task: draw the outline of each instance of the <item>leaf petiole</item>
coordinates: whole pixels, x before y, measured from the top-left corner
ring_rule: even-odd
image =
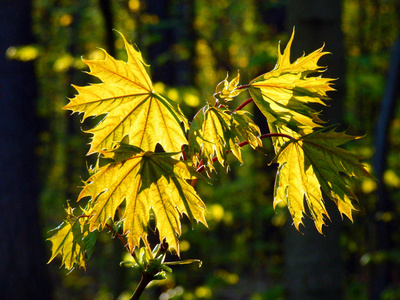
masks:
[[[236,87],[237,90],[244,89],[246,89],[250,87],[250,86],[248,83],[247,85],[243,85]]]
[[[132,256],[134,256],[134,252],[130,250],[129,246],[122,236],[111,226],[109,224],[105,224],[105,226],[109,229],[116,235],[123,245]]]
[[[242,109],[244,107],[248,104],[252,102],[253,102],[253,98],[249,98],[236,108],[234,111],[235,112]]]
[[[289,139],[293,139],[295,138],[291,136],[286,134],[278,133],[267,133],[269,134],[264,134],[258,137],[261,139],[271,137],[284,137]],[[196,171],[200,173],[204,171],[205,167],[201,160],[200,163]],[[249,144],[249,141],[245,141],[238,144],[239,147],[242,147]],[[213,157],[212,161],[213,163],[219,159],[217,157]],[[230,150],[226,150],[226,152],[227,154],[233,152]],[[192,186],[194,186],[195,182],[194,180],[192,183]],[[193,183],[194,181],[194,185]]]
[[[187,156],[185,150],[184,150],[186,146],[184,144],[181,148],[182,152],[182,157],[185,162],[187,160]]]

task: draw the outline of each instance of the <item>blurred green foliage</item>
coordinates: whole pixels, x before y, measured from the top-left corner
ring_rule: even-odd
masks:
[[[218,180],[213,180],[212,186],[200,182],[198,190],[208,207],[209,230],[201,226],[190,227],[189,221],[184,225],[181,246],[181,259],[199,258],[204,262],[200,270],[196,265],[176,266],[166,280],[152,283],[142,299],[284,299],[282,267],[284,262],[282,242],[286,213],[279,206],[276,213],[272,207],[272,201],[275,166],[267,166],[273,154],[271,145],[266,141],[265,146],[271,150],[268,158],[247,149],[243,150],[244,168],[232,160],[229,176],[221,169],[217,169]],[[291,30],[283,31],[285,1],[227,0],[166,1],[166,10],[162,16],[155,13],[151,1],[135,0],[116,0],[109,3],[113,18],[113,26],[139,46],[151,68],[153,77],[170,75],[156,73],[171,61],[179,65],[180,70],[189,69],[173,87],[160,82],[156,84],[157,90],[180,102],[183,110],[191,118],[214,92],[216,84],[224,79],[228,70],[232,77],[240,70],[242,84],[275,66],[278,40],[286,41]],[[80,131],[87,124],[81,124],[77,115],[71,117],[61,108],[75,92],[70,84],[83,85],[94,81],[83,71],[85,67],[80,58],[101,58],[103,54],[98,48],[107,48],[107,37],[116,33],[106,31],[104,9],[97,0],[34,0],[33,29],[38,43],[18,48],[12,47],[7,52],[7,57],[23,60],[35,60],[39,93],[37,111],[43,123],[40,136],[41,144],[37,151],[41,164],[41,215],[44,226],[43,237],[49,237],[48,230],[57,226],[63,219],[65,200],[75,201],[79,192],[80,178],[87,179],[87,171],[83,166],[93,164],[95,157],[86,157],[88,136]],[[368,134],[362,141],[352,144],[353,151],[364,157],[373,155],[373,132],[385,84],[385,77],[389,67],[390,49],[398,33],[399,17],[395,0],[343,0],[342,27],[345,37],[347,72],[345,76],[347,84],[344,118],[354,134]],[[369,178],[354,188],[361,202],[354,226],[345,221],[341,241],[346,269],[345,281],[346,299],[366,299],[372,265],[386,259],[396,265],[394,277],[399,278],[400,270],[398,250],[387,253],[376,253],[374,222],[378,218],[398,226],[400,207],[400,161],[398,155],[400,148],[400,111],[397,111],[390,130],[390,151],[385,179],[396,209],[387,215],[377,215],[375,208],[377,183]],[[123,250],[117,239],[110,241],[110,234],[104,232],[99,235],[99,240],[86,273],[75,271],[67,275],[54,264],[50,265],[56,287],[56,299],[128,299],[140,278],[140,274],[118,266],[124,258]],[[385,292],[381,299],[399,299],[400,289],[398,283]],[[117,58],[124,59],[121,39],[114,43]],[[400,233],[396,230],[391,238],[395,247],[400,248]],[[162,42],[164,47],[153,54],[150,50]],[[178,259],[172,256],[168,260]]]

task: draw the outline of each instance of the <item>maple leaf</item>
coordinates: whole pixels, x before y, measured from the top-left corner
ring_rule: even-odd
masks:
[[[287,140],[281,148],[276,157],[276,161],[279,165],[275,183],[274,202],[274,208],[280,201],[286,204],[292,216],[295,226],[298,230],[305,212],[304,199],[307,205],[310,216],[313,220],[318,231],[322,234],[322,225],[325,225],[324,215],[329,218],[324,203],[321,189],[335,202],[341,215],[345,215],[352,221],[353,202],[358,200],[351,190],[343,175],[349,178],[358,177],[372,177],[359,161],[359,157],[343,149],[338,147],[346,142],[360,138],[332,131],[324,132],[320,130],[296,139]]]
[[[319,77],[310,77],[309,74],[324,72],[324,68],[318,65],[318,59],[329,52],[322,52],[323,46],[305,57],[304,55],[293,63],[290,62],[290,51],[294,35],[294,29],[292,35],[282,55],[279,45],[277,66],[271,71],[258,77],[250,82],[249,91],[254,101],[268,121],[271,132],[280,132],[274,127],[279,127],[288,128],[296,132],[307,134],[312,132],[314,128],[321,127],[322,120],[319,117],[319,113],[306,105],[310,103],[316,103],[325,105],[325,100],[329,99],[326,92],[335,90],[330,86],[333,79]]]
[[[248,141],[251,147],[254,149],[262,147],[262,143],[259,137],[261,133],[259,128],[249,116],[250,114],[249,112],[241,110],[237,110],[231,114],[232,118],[232,126],[236,135],[243,137],[243,141]]]
[[[146,152],[135,146],[120,144],[118,148],[104,153],[107,158],[114,158],[114,162],[102,167],[93,175],[89,179],[78,197],[78,201],[85,197],[90,197],[94,201],[89,220],[90,231],[104,227],[109,218],[113,221],[117,210],[125,199],[125,209],[120,219],[123,220],[123,231],[127,236],[127,242],[131,250],[139,245],[141,239],[146,244],[151,211],[154,214],[161,241],[165,240],[179,255],[179,247],[178,238],[181,234],[181,226],[180,219],[185,213],[191,221],[195,219],[207,226],[204,215],[205,211],[204,204],[188,181],[200,176],[187,162],[177,160],[171,157],[178,153],[162,153]]]
[[[93,133],[89,154],[105,149],[110,149],[127,136],[129,137],[129,143],[136,145],[145,150],[154,151],[157,142],[168,152],[180,151],[183,144],[187,144],[185,133],[181,126],[183,122],[184,129],[189,126],[177,103],[155,92],[150,78],[146,71],[146,66],[140,53],[136,50],[126,41],[125,37],[121,34],[128,55],[127,62],[116,60],[104,50],[105,60],[83,60],[90,68],[89,74],[99,78],[103,83],[89,85],[84,87],[74,86],[78,93],[64,108],[76,112],[83,113],[82,122],[88,117],[93,116],[106,115],[96,127],[86,132]]]
[[[61,266],[65,265],[65,269],[71,270],[78,266],[86,269],[86,262],[92,251],[96,239],[94,233],[90,233],[87,219],[74,216],[73,211],[69,204],[66,210],[67,214],[67,219],[55,229],[56,233],[52,237],[48,239],[52,244],[52,255],[48,262],[49,264],[57,255],[61,255],[62,259]]]
[[[229,152],[232,152],[237,159],[242,163],[241,152],[239,144],[240,140],[248,140],[250,145],[254,148],[262,145],[260,138],[259,140],[260,131],[257,125],[247,116],[245,111],[229,112],[223,105],[221,108],[205,106],[196,115],[189,131],[189,149],[188,154],[196,163],[199,158],[203,159],[203,164],[213,170],[213,158],[216,156],[221,165],[226,166],[226,159]]]
[[[229,82],[228,80],[229,74],[227,73],[225,80],[221,82],[217,85],[216,90],[214,96],[216,98],[222,99],[226,101],[232,101],[234,97],[238,96],[238,95],[245,90],[242,89],[238,89],[239,79],[240,81],[240,76],[239,72],[238,74],[233,80]],[[219,92],[219,87],[223,84],[222,90],[220,91]]]

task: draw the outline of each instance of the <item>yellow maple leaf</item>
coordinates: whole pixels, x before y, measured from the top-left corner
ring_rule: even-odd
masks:
[[[56,228],[53,230],[56,232],[52,237],[48,239],[52,244],[51,251],[52,249],[52,255],[48,262],[49,263],[58,255],[62,256],[61,266],[65,266],[66,269],[71,270],[77,266],[86,269],[86,262],[87,258],[86,253],[87,247],[86,241],[90,234],[88,230],[87,221],[85,218],[81,218],[73,216],[73,210],[68,203],[67,211],[67,219]]]
[[[318,231],[322,234],[322,227],[325,223],[324,216],[330,218],[325,208],[322,191],[335,202],[341,215],[345,215],[352,221],[353,202],[358,200],[342,176],[362,178],[371,176],[365,168],[359,161],[359,157],[343,149],[338,147],[347,142],[359,138],[342,133],[331,131],[326,132],[318,131],[296,139],[286,140],[276,157],[276,161],[279,165],[275,183],[274,207],[280,202],[286,204],[292,216],[295,226],[298,230],[305,212],[304,200],[307,205],[310,216],[314,221]]]
[[[179,255],[179,243],[178,238],[181,234],[181,224],[180,219],[185,213],[191,221],[195,219],[206,225],[204,204],[188,181],[200,176],[188,163],[171,158],[177,153],[162,153],[146,152],[134,146],[122,144],[118,148],[104,154],[108,157],[113,158],[115,162],[102,167],[93,175],[89,179],[78,197],[78,201],[85,197],[90,197],[94,202],[91,209],[89,223],[90,231],[104,227],[109,219],[113,220],[119,206],[125,207],[123,214],[120,218],[123,222],[123,230],[127,237],[128,245],[132,250],[140,244],[141,239],[146,245],[151,211],[154,215],[161,243],[164,239]]]
[[[83,87],[74,86],[79,94],[71,100],[64,108],[83,114],[82,123],[87,117],[105,115],[104,119],[95,128],[86,131],[93,134],[89,154],[112,148],[118,142],[122,141],[125,137],[129,137],[129,143],[136,145],[147,151],[154,151],[157,142],[168,152],[180,151],[183,144],[187,144],[185,133],[181,126],[182,122],[185,129],[189,126],[177,103],[154,91],[153,85],[147,71],[141,53],[128,43],[121,33],[128,56],[127,62],[116,60],[105,51],[105,60],[83,60],[90,68],[89,74],[98,78],[103,82]]]
[[[223,106],[219,108],[207,105],[197,113],[190,128],[189,135],[189,149],[188,154],[195,163],[201,158],[204,164],[210,169],[214,169],[213,164],[213,159],[215,156],[222,166],[226,166],[226,159],[230,151],[242,164],[241,151],[239,144],[240,141],[248,141],[253,148],[261,147],[262,143],[259,137],[260,131],[258,126],[246,115],[250,113],[241,110],[233,112],[230,112]]]
[[[244,89],[238,89],[239,80],[240,76],[239,72],[238,74],[233,80],[229,82],[228,79],[229,75],[227,72],[227,75],[225,79],[217,85],[216,90],[214,96],[215,98],[220,99],[226,101],[232,101],[234,97],[238,96],[238,95],[244,91]],[[220,91],[220,87],[223,85],[222,89]]]
[[[319,117],[319,113],[306,105],[310,103],[316,103],[325,105],[324,101],[328,99],[327,92],[335,90],[331,86],[332,79],[319,76],[309,76],[310,74],[323,72],[325,68],[318,65],[318,60],[329,52],[322,52],[323,46],[305,57],[304,55],[293,63],[290,62],[290,51],[294,36],[294,29],[292,35],[283,53],[278,46],[278,62],[273,70],[258,77],[251,81],[249,91],[254,101],[268,121],[270,132],[277,133],[286,133],[290,130],[303,134],[307,134],[312,132],[314,128],[320,127],[322,122]]]

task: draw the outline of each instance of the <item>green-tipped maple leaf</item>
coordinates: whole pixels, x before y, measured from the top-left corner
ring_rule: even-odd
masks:
[[[66,210],[67,214],[67,219],[55,229],[56,233],[52,237],[48,239],[52,244],[52,254],[48,264],[58,255],[61,255],[62,259],[61,266],[65,265],[65,269],[71,270],[76,267],[81,267],[86,269],[86,260],[90,257],[95,241],[95,233],[89,232],[89,227],[87,222],[87,218],[81,218],[73,215],[73,209],[68,205]]]
[[[102,167],[93,175],[89,179],[78,197],[78,201],[85,197],[91,197],[93,204],[89,221],[90,231],[104,227],[109,219],[114,220],[117,209],[125,202],[123,214],[120,219],[123,220],[123,231],[127,238],[127,243],[131,249],[138,246],[141,240],[146,244],[151,213],[153,211],[161,242],[165,239],[168,244],[179,254],[178,238],[181,234],[181,226],[180,219],[185,213],[191,221],[196,220],[206,225],[204,204],[188,181],[200,176],[197,172],[185,162],[171,158],[178,153],[162,153],[146,152],[139,148],[129,145],[121,144],[117,149],[104,153],[107,157],[112,158],[116,161]]]
[[[203,164],[213,170],[213,159],[215,156],[222,166],[226,166],[226,159],[229,152],[232,152],[238,160],[242,163],[241,152],[239,144],[240,140],[248,140],[251,146],[255,148],[262,145],[260,138],[259,140],[260,131],[257,125],[248,117],[244,111],[228,112],[226,108],[222,107],[220,108],[206,106],[197,113],[191,126],[189,133],[189,148],[188,155],[196,161],[200,158],[203,160]]]
[[[90,68],[89,74],[99,78],[103,83],[89,85],[84,87],[74,86],[79,94],[68,103],[64,108],[83,114],[82,123],[87,117],[105,115],[104,119],[95,127],[87,131],[93,135],[88,154],[112,148],[116,143],[121,141],[128,135],[129,142],[147,151],[154,151],[156,144],[159,143],[165,151],[170,152],[180,151],[183,144],[188,144],[181,123],[186,129],[187,121],[179,108],[177,103],[155,92],[150,78],[146,71],[146,66],[140,53],[131,46],[121,33],[128,56],[127,62],[116,60],[105,51],[105,60],[83,60]]]
[[[258,77],[250,82],[249,91],[254,101],[268,121],[270,132],[280,132],[276,127],[283,128],[289,128],[304,135],[312,132],[313,128],[320,127],[322,122],[319,117],[318,112],[308,106],[309,103],[316,103],[325,105],[324,100],[329,99],[326,93],[333,90],[330,82],[334,79],[308,76],[313,73],[323,72],[325,69],[318,65],[318,59],[329,52],[322,52],[323,47],[306,56],[304,55],[293,63],[290,62],[290,51],[294,35],[294,31],[282,55],[278,46],[278,60],[276,66],[272,71]]]
[[[296,139],[286,139],[275,160],[279,165],[275,183],[274,207],[281,201],[287,205],[293,219],[295,227],[299,230],[305,210],[305,203],[318,231],[322,234],[322,227],[325,223],[324,216],[329,217],[324,204],[321,189],[335,202],[341,215],[345,215],[352,221],[353,202],[358,200],[351,190],[343,175],[349,178],[371,176],[360,162],[358,157],[344,149],[337,147],[347,142],[359,138],[342,133],[318,131]]]

